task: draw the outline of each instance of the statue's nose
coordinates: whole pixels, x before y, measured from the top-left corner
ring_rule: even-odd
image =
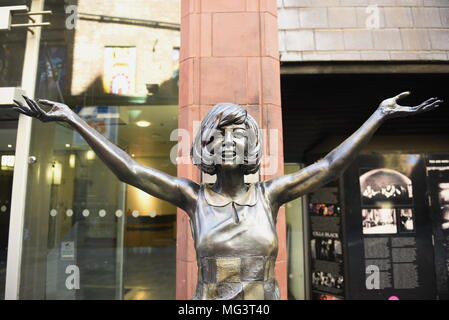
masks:
[[[232,135],[232,131],[230,130],[226,130],[225,133],[224,141],[223,145],[226,146],[230,146],[234,145],[233,137]]]

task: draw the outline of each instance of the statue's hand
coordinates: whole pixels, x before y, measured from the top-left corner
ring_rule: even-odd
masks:
[[[25,96],[22,97],[25,99],[27,105],[23,105],[21,102],[14,100],[15,104],[16,104],[13,109],[25,115],[36,118],[43,122],[58,121],[66,121],[70,113],[72,112],[68,106],[64,104],[50,101],[46,100],[38,100],[38,102],[44,105],[51,107],[50,111],[46,112],[33,100]]]
[[[427,100],[419,105],[410,107],[411,106],[402,106],[396,103],[400,99],[406,97],[411,93],[409,92],[404,92],[396,96],[385,100],[379,105],[380,111],[389,118],[403,117],[428,111],[432,110],[438,107],[441,103],[445,102],[443,100],[439,100],[435,97]]]

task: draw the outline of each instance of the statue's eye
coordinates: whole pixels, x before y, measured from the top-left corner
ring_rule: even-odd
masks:
[[[245,135],[245,130],[241,129],[236,129],[238,130],[234,130],[233,135],[236,138],[243,138]]]

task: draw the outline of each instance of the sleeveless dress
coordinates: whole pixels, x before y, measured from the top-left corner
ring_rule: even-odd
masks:
[[[275,225],[275,219],[268,201],[264,195],[263,185],[257,183],[249,185],[247,193],[235,200],[223,196],[213,191],[208,185],[202,184],[199,191],[197,207],[190,221],[197,256],[198,272],[198,283],[193,300],[229,300],[233,299],[254,300],[276,300],[280,298],[279,291],[274,275],[274,270],[278,249],[278,240]]]

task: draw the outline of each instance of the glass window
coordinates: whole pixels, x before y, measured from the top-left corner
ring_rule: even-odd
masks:
[[[4,299],[6,276],[6,269],[9,227],[12,190],[13,175],[14,173],[15,153],[17,130],[17,122],[18,116],[15,111],[3,109],[0,106],[0,299]]]
[[[20,299],[175,299],[176,207],[120,182],[91,149],[80,135],[65,123],[42,123],[34,120],[30,154],[38,159],[29,169],[21,275]],[[177,176],[176,165],[170,159],[170,154],[176,154],[176,141],[170,141],[170,134],[178,127],[178,62],[180,41],[179,22],[179,0],[153,0],[134,2],[123,0],[108,1],[103,7],[88,0],[77,0],[71,6],[70,1],[46,1],[46,10],[53,10],[51,18],[52,27],[43,30],[36,81],[36,97],[66,103],[92,127],[129,154],[139,163]]]

